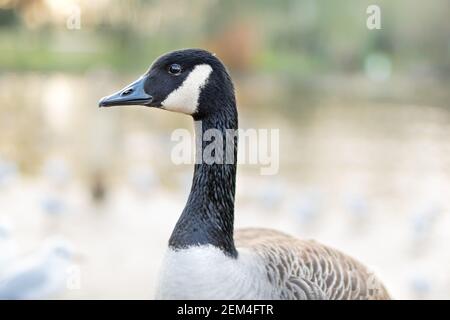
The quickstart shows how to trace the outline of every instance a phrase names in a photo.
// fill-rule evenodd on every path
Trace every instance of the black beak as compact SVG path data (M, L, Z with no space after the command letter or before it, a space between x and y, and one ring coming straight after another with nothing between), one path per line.
M146 77L143 76L123 89L111 95L102 98L99 102L99 107L106 107L122 105L149 105L153 100L152 96L146 93L144 89L144 85Z

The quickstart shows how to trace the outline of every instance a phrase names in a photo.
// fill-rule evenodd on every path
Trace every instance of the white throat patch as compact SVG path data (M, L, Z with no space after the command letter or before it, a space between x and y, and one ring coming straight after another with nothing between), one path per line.
M169 94L161 104L166 110L188 114L193 114L197 111L198 105L198 101L201 90L207 82L210 74L212 71L212 67L208 64L202 64L194 67L188 76L181 85L181 86Z

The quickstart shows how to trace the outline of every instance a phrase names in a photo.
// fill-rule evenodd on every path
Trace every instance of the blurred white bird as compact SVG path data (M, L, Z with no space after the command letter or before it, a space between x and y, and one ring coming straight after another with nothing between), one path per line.
M6 268L17 258L17 245L15 240L13 236L12 229L11 225L5 222L0 222L0 276Z
M345 211L349 216L352 227L357 231L363 231L362 227L366 225L370 217L370 210L368 202L366 197L362 193L356 192L350 192L345 195L344 200Z
M68 212L67 197L67 192L63 189L70 183L71 174L68 166L65 160L60 158L51 158L45 161L42 171L42 176L45 180L47 184L42 189L38 204L42 212L48 216L52 229L57 226L53 225L59 221L56 217L60 217L63 214Z
M422 299L426 298L429 294L431 290L432 284L431 286L431 281L425 276L421 274L415 274L410 280L410 289L413 295L414 299Z
M430 203L419 210L413 215L412 220L412 224L415 235L421 235L430 231L433 226L434 226L437 219L441 210L436 204Z
M257 201L261 204L264 209L272 211L280 206L282 202L283 196L285 193L285 187L281 182L277 181L273 181L269 184L266 184L256 193Z
M50 215L59 215L65 212L66 210L66 206L64 201L62 198L55 194L45 194L40 200L40 206L43 212Z
M42 170L43 177L52 185L59 188L65 186L70 182L71 176L71 172L68 165L64 159L56 158L49 158L45 163Z
M345 198L345 202L347 210L353 218L359 220L368 218L367 217L369 212L369 208L368 203L366 198L363 194L359 193L348 193Z
M58 233L62 225L64 217L70 212L64 195L59 192L55 191L43 190L42 194L38 200L38 205L41 210L40 212L44 215L44 219L42 221L43 225L42 226L44 234L53 234Z
M11 183L17 175L18 169L17 171L17 166L14 162L10 161L4 160L0 158L0 187L5 187L11 184Z
M316 192L306 192L299 197L294 203L291 210L294 216L302 227L307 227L312 225L318 219L321 212L321 197L320 193Z
M151 168L147 166L133 166L128 172L128 180L134 190L138 193L146 193L150 191L154 188L158 186L160 182L159 178L155 172Z
M66 290L68 271L72 261L73 253L71 247L65 241L48 241L41 250L29 257L19 260L8 268L0 278L0 299L10 299L14 300L25 299L44 299L53 297Z
M412 245L415 253L424 250L426 245L430 240L439 217L442 211L441 206L435 202L429 201L420 207L413 213L411 218L412 236Z

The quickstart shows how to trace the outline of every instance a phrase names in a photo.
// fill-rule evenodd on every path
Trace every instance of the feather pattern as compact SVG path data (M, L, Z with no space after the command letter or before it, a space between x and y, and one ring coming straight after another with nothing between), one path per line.
M388 292L380 281L361 263L337 250L331 248L312 240L301 240L274 230L266 229L249 228L235 230L235 241L238 252L242 248L253 252L263 260L268 280L275 291L276 298L283 299L291 299L312 300L316 299L351 300L357 299L366 300L390 299Z

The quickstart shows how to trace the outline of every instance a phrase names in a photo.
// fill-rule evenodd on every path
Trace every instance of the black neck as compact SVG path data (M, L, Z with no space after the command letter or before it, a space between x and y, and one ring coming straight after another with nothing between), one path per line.
M237 115L234 97L229 105L211 115L196 120L196 161L191 191L186 205L176 225L169 242L169 246L173 248L185 248L196 245L212 245L219 248L232 257L237 257L237 252L233 241L234 207L237 152ZM210 129L215 129L216 135L222 136L223 146L222 150L217 149L210 152L215 139L204 141L205 134L211 133ZM211 154L221 161L212 163L210 158L206 160L204 156Z

